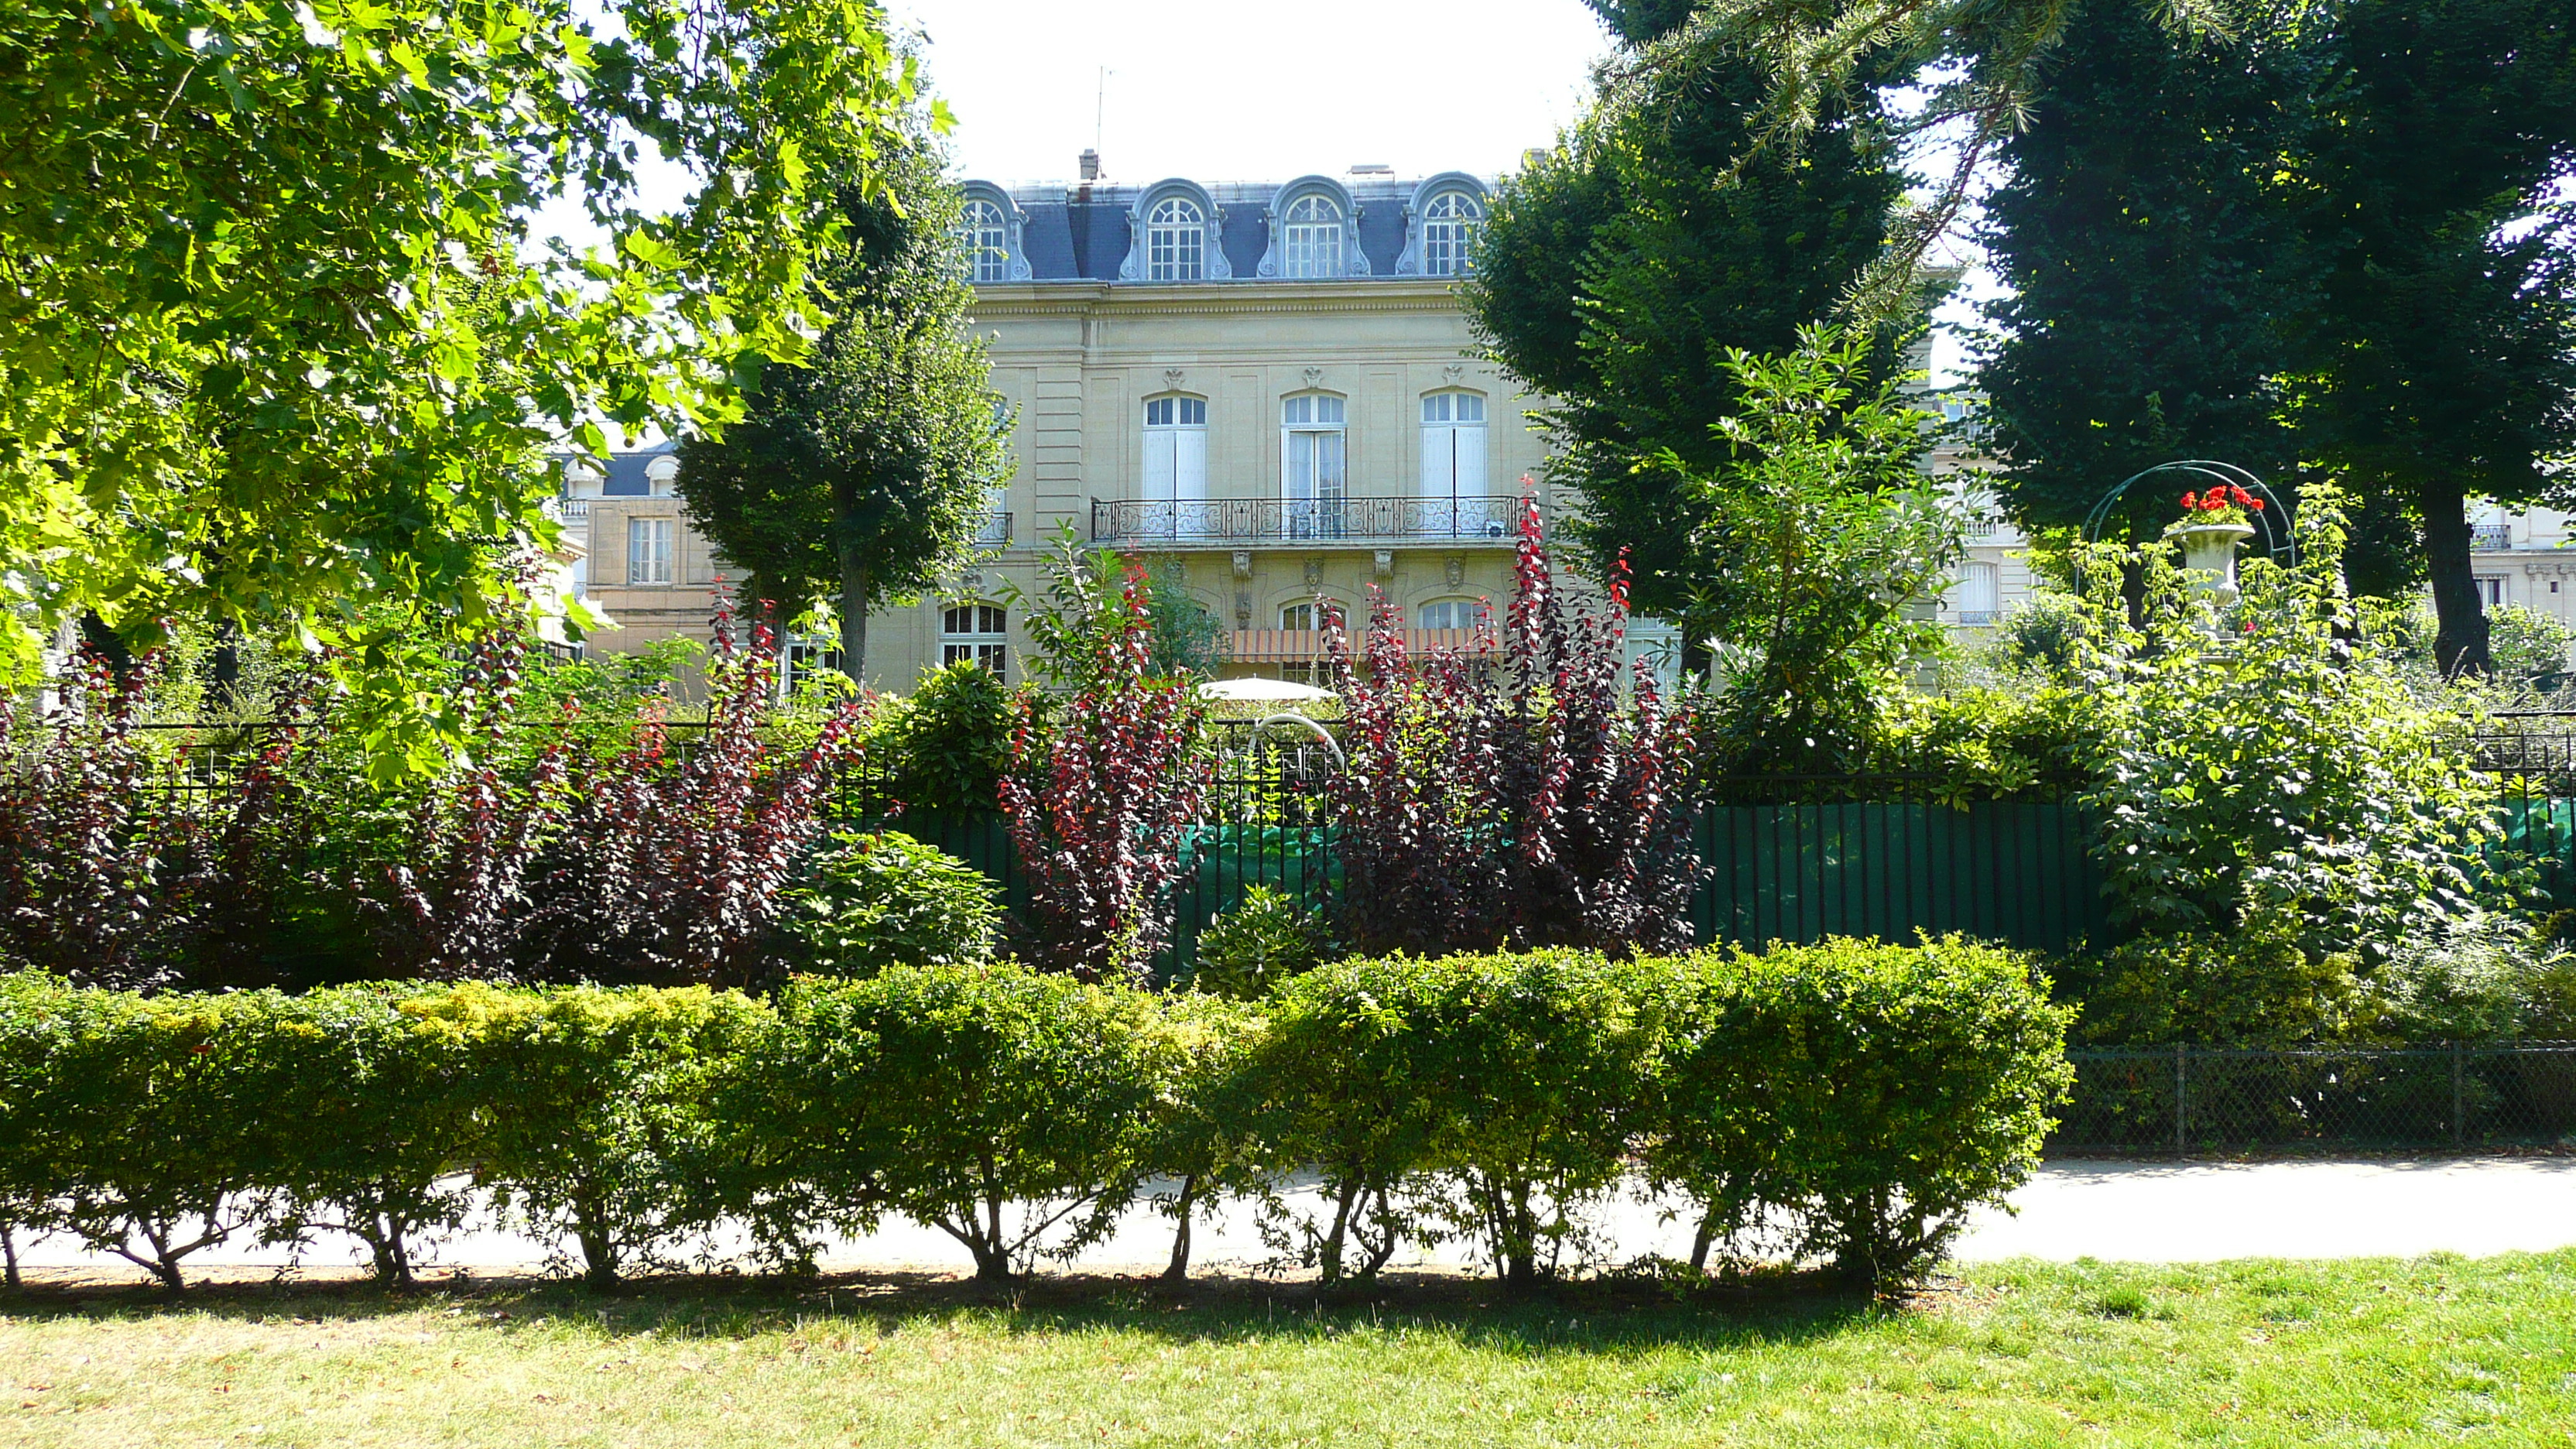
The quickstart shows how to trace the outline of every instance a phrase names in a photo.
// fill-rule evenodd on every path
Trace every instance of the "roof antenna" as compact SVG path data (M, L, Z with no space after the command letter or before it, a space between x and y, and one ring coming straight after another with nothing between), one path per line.
M1095 145L1082 152L1079 158L1079 172L1080 186L1077 193L1079 199L1088 201L1091 186L1101 175L1100 151L1105 115L1105 93L1107 76L1112 73L1108 67L1099 67L1095 119Z

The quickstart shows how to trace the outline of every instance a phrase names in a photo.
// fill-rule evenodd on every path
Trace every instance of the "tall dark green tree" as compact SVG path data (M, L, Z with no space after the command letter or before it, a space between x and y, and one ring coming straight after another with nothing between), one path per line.
M2159 462L2194 457L2231 461L2286 486L2300 456L2281 412L2293 322L2314 288L2296 212L2281 196L2279 178L2305 130L2310 57L2295 41L2193 42L2146 14L2135 0L2093 0L2075 14L2026 127L2000 148L2009 177L1988 197L1981 239L2009 294L1984 309L1992 329L1976 382L1987 395L2009 510L2027 527L2075 526L2117 482ZM2174 517L2181 482L2125 495L2113 535L2151 538Z
M989 385L985 347L966 328L973 297L958 228L961 197L944 176L945 154L917 115L908 145L881 161L882 187L847 190L845 246L819 270L834 317L810 366L765 365L742 418L716 435L683 440L678 483L691 518L727 558L750 572L749 587L790 614L827 598L837 600L844 673L864 680L867 614L877 604L928 588L971 558L991 487L1008 476L1007 416Z
M2016 295L1989 311L2001 337L1980 374L2001 427L2015 512L2033 524L2072 523L2120 477L2172 456L2216 456L2279 478L2302 464L2340 474L2359 502L2346 570L2357 591L2395 594L2431 574L2441 623L2436 653L2446 671L2485 669L2485 626L2469 559L2466 499L2530 502L2548 488L2547 461L2576 447L2576 285L2563 234L2544 213L2576 150L2568 10L2552 0L2353 0L2289 8L2236 43L2184 41L2130 4L2096 0L2074 15L2025 130L2003 148L2013 176L1992 199L1986 241ZM2171 517L2169 489L2128 499L2131 529Z
M1725 362L1732 349L1776 354L1796 347L1798 329L1830 311L1880 249L1901 187L1869 100L1834 104L1801 148L1752 153L1752 132L1767 86L1764 65L1743 51L1719 47L1644 73L1636 103L1600 109L1550 154L1501 186L1464 294L1482 339L1510 374L1557 401L1542 417L1559 448L1554 477L1581 490L1584 503L1571 531L1599 569L1626 548L1636 569L1634 604L1642 612L1679 617L1697 588L1683 540L1710 521L1704 504L1668 470L1638 468L1636 461L1666 450L1690 469L1714 468L1727 450L1710 428L1735 407L1736 388ZM1683 0L1593 0L1634 60L1691 16Z
M2319 276L2319 304L2308 314L2292 414L2318 454L2378 513L2402 512L2417 525L2438 619L2434 656L2445 673L2488 671L2488 628L2473 572L2465 504L2472 497L2527 504L2551 488L2550 461L2576 451L2576 262L2554 193L2576 170L2576 10L2559 0L2355 0L2332 11L2304 178L2314 198L2305 213Z

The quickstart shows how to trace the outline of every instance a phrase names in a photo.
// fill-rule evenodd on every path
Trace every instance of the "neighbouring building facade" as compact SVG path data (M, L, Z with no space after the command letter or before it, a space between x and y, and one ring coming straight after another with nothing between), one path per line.
M1490 200L1487 180L1458 172L1408 180L1362 168L1274 185L1165 180L1142 186L966 184L965 224L978 297L972 324L988 338L993 388L1012 417L1015 475L993 494L982 560L928 598L872 616L866 670L876 687L906 689L925 667L969 657L1019 680L1025 634L1009 589L1036 590L1046 541L1065 525L1088 543L1168 561L1226 630L1227 674L1304 678L1317 660L1319 598L1363 617L1374 586L1429 643L1471 626L1479 603L1508 597L1520 499L1527 485L1552 526L1561 506L1543 480L1544 443L1525 421L1532 402L1479 355L1454 287ZM686 525L677 462L667 447L619 455L604 474L578 467L567 476L564 521L586 541L586 596L620 625L591 647L622 652L678 632L703 636L723 560ZM1631 647L1657 657L1674 654L1670 629L1640 620Z

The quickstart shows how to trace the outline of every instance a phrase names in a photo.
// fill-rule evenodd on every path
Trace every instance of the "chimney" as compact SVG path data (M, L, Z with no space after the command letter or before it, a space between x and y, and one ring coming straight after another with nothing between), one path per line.
M1100 155L1096 149L1086 148L1079 154L1079 179L1086 183L1097 182L1101 173Z

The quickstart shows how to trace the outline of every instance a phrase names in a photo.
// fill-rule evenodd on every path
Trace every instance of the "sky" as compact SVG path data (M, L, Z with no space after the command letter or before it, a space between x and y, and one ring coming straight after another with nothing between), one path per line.
M1083 3L1079 0L891 0L897 24L926 34L930 83L958 115L955 147L965 175L1001 182L1071 180L1079 152L1099 139L1107 179L1137 184L1179 174L1201 181L1282 180L1313 172L1339 174L1355 163L1384 163L1409 176L1454 169L1489 175L1512 167L1525 149L1547 145L1582 112L1593 64L1610 50L1604 30L1581 0L1303 0L1295 5Z
M1582 0L1304 0L1294 5L1132 3L1126 0L888 0L896 27L922 35L929 84L958 118L951 139L960 176L1005 183L1073 180L1080 151L1098 142L1106 181L1139 184L1177 175L1201 181L1285 181L1307 173L1344 174L1353 164L1388 164L1402 177L1456 169L1489 176L1515 168L1524 150L1548 145L1586 109L1594 66L1611 51L1607 34ZM538 229L586 246L599 240L568 202L539 217ZM647 164L647 199L675 201L687 191L686 176ZM1953 336L1935 335L1934 381L1954 382L1961 353ZM1941 312L1944 322L1965 321L1968 308L1956 301ZM1971 292L1991 292L1985 279L1971 275Z

